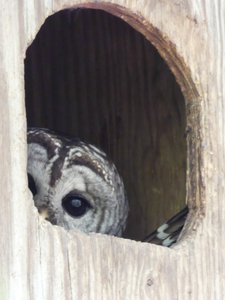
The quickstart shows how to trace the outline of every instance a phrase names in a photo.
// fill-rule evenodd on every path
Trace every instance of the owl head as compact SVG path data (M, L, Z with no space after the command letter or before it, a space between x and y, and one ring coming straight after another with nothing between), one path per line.
M73 229L78 229L85 232L98 232L107 234L120 236L125 228L128 212L128 203L126 199L123 182L116 169L115 165L107 158L106 154L94 146L80 141L76 139L70 139L60 136L49 130L37 128L29 128L27 137L28 143L28 159L27 168L30 190L32 191L35 205L40 213L45 215L45 218L52 223L63 227L68 230Z

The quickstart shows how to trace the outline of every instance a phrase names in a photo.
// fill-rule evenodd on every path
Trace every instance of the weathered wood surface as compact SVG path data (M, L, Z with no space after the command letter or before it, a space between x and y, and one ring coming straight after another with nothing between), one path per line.
M225 115L224 106L224 20L225 6L223 0L211 1L207 0L189 1L134 1L117 0L111 1L114 5L106 4L106 1L91 1L85 5L101 8L121 17L145 35L155 45L166 60L177 77L187 101L188 145L187 200L192 208L183 239L175 248L169 249L137 242L98 235L88 236L76 233L68 233L39 219L27 190L26 175L26 148L23 69L23 61L27 47L48 15L69 6L88 2L84 1L25 1L1 1L0 20L0 94L0 133L1 176L0 181L1 199L0 222L1 237L0 242L0 294L0 299L173 299L225 299L224 268L225 261L223 232L225 231L224 182L225 169L224 154Z

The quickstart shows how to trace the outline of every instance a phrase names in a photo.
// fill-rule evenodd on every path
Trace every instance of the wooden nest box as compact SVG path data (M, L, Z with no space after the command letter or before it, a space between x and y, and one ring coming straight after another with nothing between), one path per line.
M25 0L18 2L9 1L2 4L0 15L0 57L1 77L0 86L1 100L0 119L1 162L0 259L1 270L0 283L0 299L223 299L225 295L223 267L225 263L223 233L225 229L224 184L225 169L224 154L224 78L223 47L224 31L222 14L225 10L225 5L219 0L213 3L201 0L196 4L179 0L175 2L135 0L93 1L76 0L34 1ZM38 214L27 186L26 158L27 154L26 125L50 128L68 135L77 136L102 148L114 161L124 180L130 208L127 228L123 239L99 234L86 234L79 232L68 232L41 219ZM179 241L172 249L141 242L145 236L184 207L188 203L189 215Z

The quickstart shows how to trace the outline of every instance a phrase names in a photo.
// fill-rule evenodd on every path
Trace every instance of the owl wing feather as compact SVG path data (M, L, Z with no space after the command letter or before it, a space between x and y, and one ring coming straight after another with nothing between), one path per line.
M153 232L144 238L143 242L147 242L151 243L168 247L171 247L177 240L183 228L188 212L188 206L183 209L168 221L159 227Z

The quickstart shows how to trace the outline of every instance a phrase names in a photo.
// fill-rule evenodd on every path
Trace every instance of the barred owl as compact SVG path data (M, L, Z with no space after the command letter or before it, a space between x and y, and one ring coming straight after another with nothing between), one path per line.
M112 235L121 236L125 228L128 212L128 202L126 198L123 182L114 164L107 158L106 154L94 146L83 142L77 139L69 139L58 135L48 129L34 128L30 128L27 135L28 145L28 161L27 168L29 183L29 187L33 194L34 202L40 214L52 223L63 227L66 229L77 229L87 232L98 232ZM172 218L146 237L143 241L169 247L173 245L177 240L184 225L188 212L188 208L186 207Z
M67 229L78 229L85 232L98 232L113 235L120 236L125 229L128 212L128 203L125 194L123 182L114 164L107 158L106 154L94 146L83 142L77 139L70 139L60 136L49 130L38 128L30 128L27 135L28 147L28 159L27 168L30 190L32 191L35 205L40 213L45 214L47 219L53 224L56 224Z

